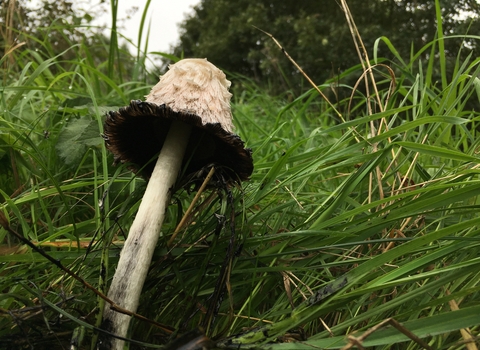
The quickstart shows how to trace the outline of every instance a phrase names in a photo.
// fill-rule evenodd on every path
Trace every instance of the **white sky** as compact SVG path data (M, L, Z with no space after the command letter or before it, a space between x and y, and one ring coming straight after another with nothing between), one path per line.
M148 30L148 25L150 22L150 31L148 52L152 51L169 52L169 47L177 42L179 37L178 28L178 24L186 18L186 15L193 12L192 7L200 3L200 0L151 0L147 15L143 34L142 35L144 41ZM125 28L120 28L119 32L131 40L138 45L138 32L143 12L147 1L145 0L118 0L119 6L117 16L119 20L126 19L133 8L137 7L138 9L131 18L123 22ZM98 19L100 25L106 23L109 28L111 24L110 5L108 13ZM144 44L143 40L141 47L143 50Z
M201 0L151 0L148 10L142 35L144 41L148 30L148 25L150 22L150 33L148 51L152 51L169 52L170 45L175 44L179 38L178 29L178 24L184 20L188 14L192 13L193 6L199 4ZM147 0L118 0L118 9L117 16L119 20L127 19L120 23L119 33L130 39L138 46L138 32ZM99 17L96 22L100 25L105 24L109 27L111 26L111 21L110 4L108 7L108 13ZM135 7L139 9L131 16L132 11ZM141 48L143 49L145 43L142 43Z
M176 43L179 38L178 26L189 14L193 13L193 7L202 0L151 0L145 22L144 32L142 34L143 40L145 40L150 22L150 31L148 52L157 51L169 53L170 46ZM138 32L143 12L148 0L118 0L117 25L121 25L118 32L131 40L138 46ZM111 9L110 0L104 2L107 13L101 13L99 5L99 0L79 0L72 1L74 5L78 6L90 12L94 20L93 24L101 26L107 25L107 29L111 28ZM41 5L39 0L31 0L25 4L34 9ZM52 4L56 0L47 0ZM132 14L132 10L137 7L137 10ZM142 50L144 46L144 41L142 41ZM137 51L132 49L133 53Z

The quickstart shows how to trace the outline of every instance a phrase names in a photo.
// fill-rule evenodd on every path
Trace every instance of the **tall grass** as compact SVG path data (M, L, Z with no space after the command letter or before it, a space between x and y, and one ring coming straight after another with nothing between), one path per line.
M339 123L336 112L313 89L289 102L285 98L269 96L245 78L232 77L236 86L233 107L237 131L254 151L255 171L243 188L233 188L233 206L222 191L205 194L170 250L166 244L195 194L183 191L174 195L137 312L165 327L135 319L130 336L132 349L164 344L201 325L215 347L296 349L358 347L417 349L425 345L412 337L413 333L434 349L459 349L478 340L480 317L480 260L478 139L479 59L456 60L452 75L447 73L443 41L448 39L439 31L438 38L419 50L431 52L428 62L421 62L419 53L397 58L385 67L376 56L369 62L375 79L369 81L369 90L339 85L353 97L336 103L346 122ZM97 49L79 42L68 48L75 60L64 60L45 39L39 52L20 47L1 58L11 73L0 88L0 208L13 228L98 289L104 291L113 273L122 243L138 207L146 183L122 166L114 168L101 138L104 112L143 97L156 79L144 69L145 56L140 50L129 71L121 70L120 48L113 38ZM102 303L94 293L0 228L1 255L0 342L4 348L67 348L73 338L78 349L91 348ZM391 318L403 324L399 327L380 326ZM375 46L386 45L395 54L395 47L384 37ZM361 74L365 68L360 65L343 74ZM96 49L111 53L99 63ZM328 90L334 82L328 82L319 88ZM364 339L361 335L370 329L373 333ZM234 233L229 221L234 213Z

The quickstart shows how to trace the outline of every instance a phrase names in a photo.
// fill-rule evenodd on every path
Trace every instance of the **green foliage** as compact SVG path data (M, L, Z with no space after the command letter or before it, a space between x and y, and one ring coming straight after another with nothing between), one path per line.
M101 136L105 111L112 105L125 105L131 99L146 94L157 77L149 73L145 67L146 57L141 50L136 61L124 48L117 47L118 56L108 57L108 39L90 27L76 30L86 23L77 23L73 16L60 16L62 22L40 21L35 29L35 36L16 22L20 27L2 27L2 38L6 53L0 61L0 68L3 78L0 87L0 208L10 220L11 228L47 251L52 256L81 275L86 281L100 289L104 277L99 268L109 256L108 252L102 255L98 240L92 243L86 255L86 249L95 237L102 239L114 229L107 214L110 210L108 189L112 190L117 201L127 203L131 195L119 190L126 185L120 181L113 184L109 177L119 170L111 168L112 160L105 150ZM0 227L1 255L1 309L12 313L3 313L0 322L0 348L21 348L27 346L55 348L68 347L72 331L82 322L95 325L95 311L100 304L93 294L85 294L85 290L70 277L64 276L38 253L32 252ZM77 321L66 324L59 321L54 307L71 310L75 309L74 315L63 311ZM10 11L7 17L22 15L11 0L2 10ZM16 42L9 42L9 33L15 33ZM120 83L128 71L128 84ZM43 305L54 305L43 314ZM28 320L34 317L32 322L20 323L20 319ZM110 65L115 68L108 77ZM89 327L87 339L93 336ZM51 10L62 10L58 6Z
M179 43L175 48L175 54L184 53L185 57L207 57L218 66L228 71L239 73L256 80L265 89L267 80L275 93L294 88L297 92L303 81L296 70L267 36L258 30L254 26L271 33L317 84L342 73L359 62L344 14L337 1L283 1L243 0L239 1L217 0L202 0L193 13L181 26L182 32ZM436 37L435 1L381 0L372 1L350 0L348 3L366 46L370 48L379 36L387 36L404 59L418 50ZM476 50L476 41L467 38L463 42L465 33L477 33L479 28L478 5L473 1L441 1L444 34L453 35L445 44L445 57L449 60L454 60L462 44ZM381 47L380 56L393 59L392 53ZM358 75L354 75L345 82L352 86ZM421 57L427 59L428 51ZM466 12L469 16L460 16Z
M80 160L88 148L93 147L101 147L103 140L99 137L100 133L97 121L86 116L73 119L67 122L60 133L55 147L60 157L69 165L74 164L78 164Z
M234 85L233 115L237 131L254 152L255 170L250 181L232 190L233 204L223 191L206 191L169 250L166 245L195 194L180 190L173 198L137 312L176 331L173 336L145 321L133 320L131 349L152 348L202 325L217 347L287 349L340 348L348 343L347 335L358 336L392 317L435 349L464 349L462 330L479 337L480 198L478 112L480 59L460 53L453 55L446 49L451 38L438 33L437 38L405 55L393 41L383 37L372 43L375 78L367 95L351 85L338 85L340 93L353 98L340 98L335 106L344 120L313 89L294 97L291 92L272 98L248 78L231 74ZM65 61L65 51L57 51L44 36L39 51L20 46L1 59L7 65L0 91L0 208L13 228L100 291L106 290L122 245L143 194L145 181L132 175L124 166L114 167L101 139L103 114L145 94L156 79L148 74L143 53L130 61L134 69L127 71L108 68L120 66L117 55L94 56L98 47L72 41L66 50L73 58ZM91 291L26 246L0 227L0 348L69 348L72 338L87 350L94 343L102 301ZM382 327L361 341L365 347L418 349L422 346L394 327ZM394 57L395 85L391 86L392 74L382 62L383 49ZM363 73L357 64L340 75L340 80L351 74ZM469 43L480 38L468 35ZM319 87L327 91L329 83Z

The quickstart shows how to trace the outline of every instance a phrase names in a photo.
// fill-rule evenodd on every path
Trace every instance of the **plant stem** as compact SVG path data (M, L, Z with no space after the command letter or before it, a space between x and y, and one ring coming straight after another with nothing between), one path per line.
M150 179L135 219L131 227L119 260L108 295L118 305L132 312L136 312L141 292L151 261L165 215L166 209L172 195L171 191L178 177L191 129L188 125L177 121L173 121ZM130 320L130 316L116 312L107 306L104 317L103 328L109 332L122 337L127 335ZM99 348L106 349L123 349L124 341L111 338L103 341Z

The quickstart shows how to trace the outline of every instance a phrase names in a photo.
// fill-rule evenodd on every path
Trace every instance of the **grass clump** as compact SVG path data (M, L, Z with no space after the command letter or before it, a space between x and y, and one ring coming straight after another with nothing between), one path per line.
M418 53L408 58L399 57L387 66L376 57L344 73L343 77L354 72L368 79L368 87L338 85L352 97L335 102L335 111L314 89L292 99L268 96L244 78L232 77L237 87L233 109L237 131L254 151L255 172L243 188L232 188L232 197L223 192L206 193L175 240L173 249L167 249L167 242L195 194L181 191L174 196L137 313L152 321L134 320L130 348L155 347L201 325L215 347L297 348L340 348L359 347L457 349L477 341L480 321L478 252L480 242L478 144L479 59L457 60L451 74L447 73L442 42L449 38L440 35L420 51L431 51L429 62L420 62ZM132 60L134 76L121 80L112 68L121 63L116 55L108 55L100 65L87 45L73 43L68 50L76 58L64 60L62 54L50 55L47 39L44 52L19 48L4 56L2 63L13 57L19 71L6 77L0 92L0 209L9 221L9 226L100 291L105 291L113 272L124 237L137 210L145 183L123 167L113 168L101 138L104 112L145 95L155 78L148 75L142 55ZM0 343L5 347L63 348L74 338L80 348L89 348L98 333L98 313L105 301L0 227L1 254ZM377 41L395 51L387 38ZM326 91L333 81L319 87Z

